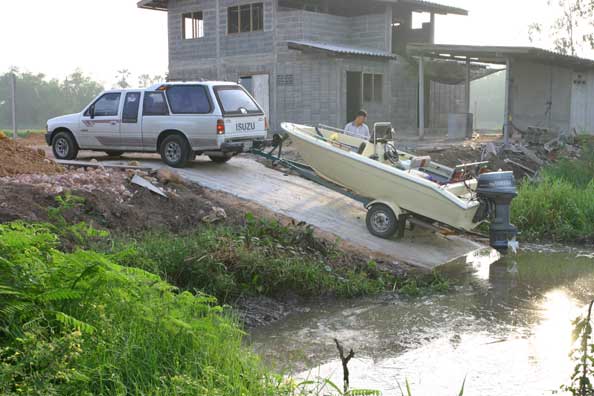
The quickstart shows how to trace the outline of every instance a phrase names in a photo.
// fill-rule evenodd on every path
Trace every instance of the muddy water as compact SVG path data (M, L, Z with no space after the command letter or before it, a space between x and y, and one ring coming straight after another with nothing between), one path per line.
M571 346L571 321L583 311L589 299L594 298L594 257L571 251L560 252L543 249L504 258L493 264L480 260L473 263L455 263L444 269L454 285L447 294L415 298L399 297L393 295L335 303L314 304L281 322L254 331L251 337L255 348L273 368L302 378L329 377L339 385L342 380L342 371L332 339L337 338L347 347L356 350L356 356L350 363L352 387L381 390L384 395L401 395L398 386L408 380L415 395L456 395L466 377L465 395L552 395L569 377L573 366L568 357Z

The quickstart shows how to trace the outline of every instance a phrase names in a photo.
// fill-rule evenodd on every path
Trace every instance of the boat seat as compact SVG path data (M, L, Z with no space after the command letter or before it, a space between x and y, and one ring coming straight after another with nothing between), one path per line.
M418 157L415 157L411 159L410 165L409 169L411 170L415 169L424 168L428 166L431 163L432 159L430 156L422 156Z

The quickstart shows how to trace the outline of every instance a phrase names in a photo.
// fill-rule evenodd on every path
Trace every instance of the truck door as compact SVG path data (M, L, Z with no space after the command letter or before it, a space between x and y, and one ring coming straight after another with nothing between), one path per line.
M117 149L120 145L120 111L121 93L115 93L106 93L96 100L84 113L81 119L79 143L82 148L105 149Z
M172 127L168 104L167 104L164 93L161 91L154 92L144 92L142 115L142 143L145 151L153 151L158 150L157 146L158 134L168 127Z
M139 92L129 92L125 94L120 132L122 150L142 150L142 131L139 112L140 111L141 93Z

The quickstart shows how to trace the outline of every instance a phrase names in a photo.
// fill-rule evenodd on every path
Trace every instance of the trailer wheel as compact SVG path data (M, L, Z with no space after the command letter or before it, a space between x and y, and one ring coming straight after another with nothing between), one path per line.
M366 220L366 224L369 231L372 235L385 239L389 239L395 235L400 239L403 235L405 220L400 221L393 211L386 205L377 203L372 206L368 209Z

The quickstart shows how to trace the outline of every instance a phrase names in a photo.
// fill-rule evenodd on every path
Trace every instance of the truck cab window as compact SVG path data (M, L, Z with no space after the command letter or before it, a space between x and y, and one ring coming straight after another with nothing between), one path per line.
M169 115L169 111L167 105L163 92L146 92L145 94L143 106L143 116L152 116Z
M95 108L94 109L94 117L111 116L117 116L118 114L121 95L120 93L106 93L95 102L91 107ZM85 116L89 116L90 114L89 110L85 111Z
M138 113L140 102L140 93L136 92L132 92L126 94L124 106L123 110L122 121L124 123L137 123L138 119Z

